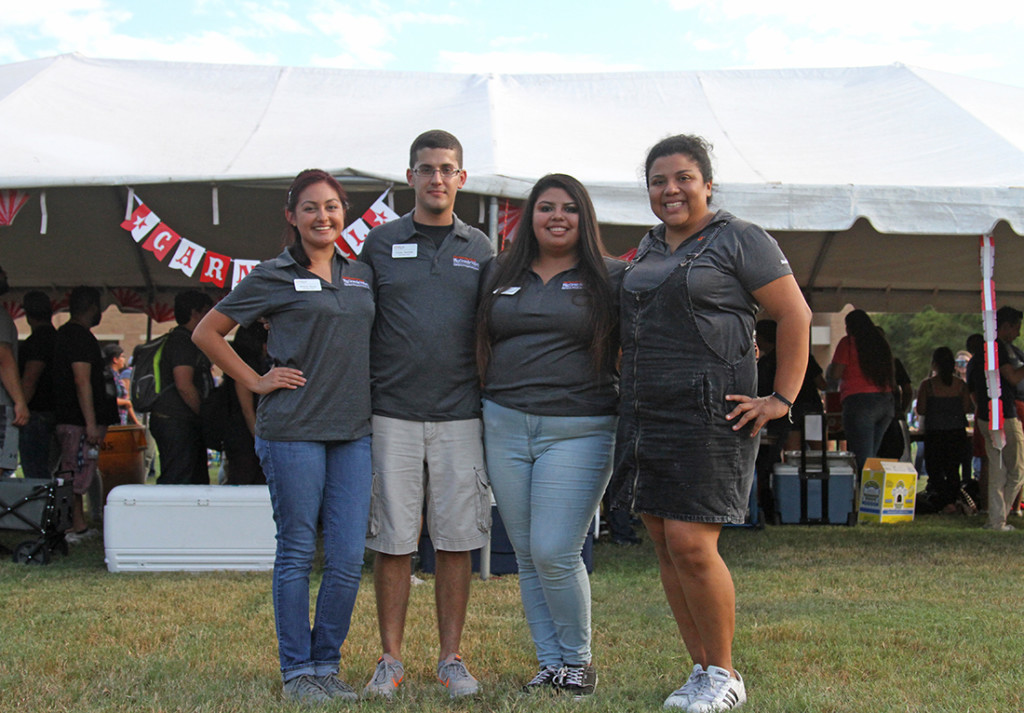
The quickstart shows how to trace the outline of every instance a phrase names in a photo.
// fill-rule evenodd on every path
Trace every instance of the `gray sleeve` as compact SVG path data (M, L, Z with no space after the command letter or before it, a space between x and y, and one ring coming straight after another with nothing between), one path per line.
M274 291L272 281L266 279L265 271L258 265L226 296L214 307L217 311L230 318L244 327L248 327L260 317L272 312L271 297Z
M787 258L782 252L774 238L757 225L747 223L737 234L734 244L734 264L736 277L747 291L751 293L781 277L793 274Z

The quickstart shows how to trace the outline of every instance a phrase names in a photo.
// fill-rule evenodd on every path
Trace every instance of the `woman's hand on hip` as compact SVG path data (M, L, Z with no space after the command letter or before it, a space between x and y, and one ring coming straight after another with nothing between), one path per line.
M789 407L781 401L771 396L759 397L752 397L740 394L730 394L725 397L727 401L737 402L736 407L726 416L727 420L735 421L732 427L736 432L748 424L752 424L751 437L755 437L768 421L787 416L789 412Z
M275 367L261 376L251 390L255 393L266 394L278 389L295 389L305 385L306 379L300 370L287 367Z

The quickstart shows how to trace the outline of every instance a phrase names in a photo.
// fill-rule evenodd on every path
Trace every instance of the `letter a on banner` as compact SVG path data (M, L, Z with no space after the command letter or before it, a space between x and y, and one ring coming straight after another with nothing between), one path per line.
M186 274L187 276L192 277L202 258L205 251L204 247L186 239L182 238L179 243L174 257L168 264L169 267L179 270Z

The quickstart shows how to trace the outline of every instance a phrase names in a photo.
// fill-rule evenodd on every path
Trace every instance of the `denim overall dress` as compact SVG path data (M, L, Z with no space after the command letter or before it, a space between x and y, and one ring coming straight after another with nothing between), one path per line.
M726 417L736 404L725 400L726 394L756 395L756 370L753 338L744 353L731 361L711 346L716 341L701 332L690 290L691 269L729 223L722 222L700 237L692 238L672 258L679 263L656 287L639 291L629 290L629 273L647 252L644 247L627 269L620 298L622 354L619 419L612 490L618 505L667 519L713 523L740 523L744 519L753 477L758 438L751 438L749 426L735 432ZM737 279L736 290L743 290ZM749 318L752 334L753 314Z

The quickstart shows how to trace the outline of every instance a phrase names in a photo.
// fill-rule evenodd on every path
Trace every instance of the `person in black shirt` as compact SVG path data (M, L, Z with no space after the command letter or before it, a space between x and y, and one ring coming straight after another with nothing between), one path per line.
M22 304L31 334L19 348L19 367L22 383L22 389L30 411L29 421L22 429L20 436L20 454L22 470L26 478L49 478L56 464L57 457L55 435L55 403L53 389L53 364L56 339L56 330L52 324L52 304L50 298L42 291L31 291L25 294Z
M161 393L151 413L150 428L159 448L161 473L158 480L159 484L210 484L206 448L203 440L200 413L201 404L212 388L211 362L192 341L192 331L212 306L212 300L208 294L192 290L176 294L174 307L177 326L168 335L161 358Z

